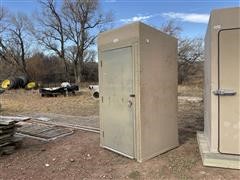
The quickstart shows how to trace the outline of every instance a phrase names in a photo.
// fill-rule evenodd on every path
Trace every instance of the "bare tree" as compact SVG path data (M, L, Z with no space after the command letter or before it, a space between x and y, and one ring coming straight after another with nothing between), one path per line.
M75 48L74 49L75 53L73 62L74 66L75 80L78 84L81 80L81 74L83 67L84 57L84 53L89 47L95 43L95 40L98 34L103 28L104 24L111 20L110 16L106 16L101 13L99 9L99 4L97 0L90 1L72 0L64 0L63 6L62 8L64 16L66 23L66 34L68 38L71 42Z
M199 66L194 66L199 62L203 61L204 59L203 55L204 57L203 39L199 38L195 38L191 39L184 39L179 42L178 49L178 72L179 78L178 76L179 83L181 83L187 80L189 76L193 75L199 70Z
M9 15L7 10L5 9L3 8L5 7L0 7L0 34L1 34L5 31L7 26L6 21L7 16Z
M10 65L15 66L17 70L27 75L26 62L26 58L27 52L26 50L28 37L27 36L26 24L27 20L28 19L26 15L19 13L15 15L9 15L8 13L8 19L5 20L4 26L1 26L0 43L0 56L3 61ZM2 10L0 14L1 14L1 18L3 21L4 15L4 11Z
M19 66L23 73L27 74L26 65L26 59L27 51L26 49L28 45L27 41L28 41L26 25L26 23L28 20L27 16L23 14L19 13L19 14L12 16L10 20L11 25L10 25L9 29L10 33L10 37L8 45L14 61Z
M180 84L187 80L190 75L194 75L198 70L199 66L195 66L197 63L203 60L203 56L204 52L203 47L203 40L200 38L192 38L194 39L186 38L182 38L180 37L180 33L182 30L182 28L176 25L177 24L173 21L168 21L167 23L162 25L161 30L166 33L173 36L178 38L178 81Z
M84 62L96 62L96 60L97 52L94 50L88 50L84 52Z
M175 21L171 20L163 24L162 25L160 29L164 32L172 36L177 37L178 37L180 33L182 30L182 28L181 27L176 25Z
M62 15L60 8L57 7L56 2L55 0L48 0L46 1L39 1L42 6L42 10L40 15L38 16L37 17L37 24L31 26L30 30L36 38L40 44L44 46L47 50L53 51L64 63L66 75L68 79L69 72L68 68L68 64L65 56L66 46L67 37L64 31L64 25Z
M67 51L66 55L67 59L71 62L72 65L75 78L76 83L77 81L76 82L77 77L77 73L80 73L78 67L79 69L77 55L78 48L75 46L70 46L67 49ZM88 62L94 62L96 59L96 53L97 55L96 51L92 50L88 50L88 49L84 51L83 58L82 69L83 70L85 66L84 64ZM81 74L82 76L82 73Z
M0 7L0 55L1 61L6 61L4 62L8 61L7 55L6 53L6 49L7 49L4 42L3 36L6 31L6 29L8 25L7 25L6 21L8 14L7 10L6 10L2 7Z

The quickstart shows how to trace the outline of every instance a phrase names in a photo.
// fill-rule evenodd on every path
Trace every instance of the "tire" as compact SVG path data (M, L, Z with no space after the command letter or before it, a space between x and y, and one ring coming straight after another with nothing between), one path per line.
M20 76L16 78L18 79L20 84L19 85L20 88L24 88L28 83L29 82L27 76Z

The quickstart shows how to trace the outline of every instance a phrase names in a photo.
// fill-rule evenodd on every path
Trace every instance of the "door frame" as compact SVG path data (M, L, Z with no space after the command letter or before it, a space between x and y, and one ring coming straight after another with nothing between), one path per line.
M136 131L137 123L138 125L137 118L137 108L136 108L138 101L138 96L136 83L137 77L136 68L138 60L138 43L134 40L131 42L128 41L117 44L110 43L103 46L98 49L99 55L99 82L100 100L99 98L100 110L99 114L100 120L100 146L127 157L132 159L136 159L137 158L138 150L137 145L138 147L138 139ZM132 57L132 65L133 71L132 69L133 87L133 93L136 97L132 98L133 103L132 107L133 114L132 112L133 118L133 124L134 122L133 129L133 157L110 148L104 145L104 135L103 130L104 132L104 126L102 114L101 109L102 109L101 105L103 96L101 94L102 88L101 86L103 81L103 77L102 66L103 66L102 61L102 54L103 52L112 50L117 49L125 48L127 47L131 47Z
M228 28L222 29L218 31L218 37L217 42L218 40L217 45L218 43L217 47L218 46L217 52L218 62L217 60L218 66L218 71L217 69L218 75L218 89L220 89L220 38L221 32L225 31L236 30L240 29L240 27L235 27L237 28ZM222 154L231 155L240 156L240 154L225 153L220 151L220 97L222 97L218 95L218 152Z

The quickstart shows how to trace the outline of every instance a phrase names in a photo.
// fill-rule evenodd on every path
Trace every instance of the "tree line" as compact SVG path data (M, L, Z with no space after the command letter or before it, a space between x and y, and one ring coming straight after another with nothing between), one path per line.
M53 0L38 0L40 11L31 16L31 17L23 13L13 13L3 7L0 7L0 77L3 78L17 74L24 74L28 76L33 80L43 82L71 81L77 83L84 81L98 81L98 66L96 60L96 52L93 48L98 34L108 28L112 21L112 14L101 11L100 5L98 0L91 1L73 0L64 0L61 2ZM173 21L169 21L160 27L162 31L179 39L178 52L178 59L179 83L189 80L189 77L197 72L201 66L201 62L203 59L203 40L200 38L183 38L180 36L182 29Z
M65 0L60 2L53 0L47 0L45 1L39 0L40 12L36 13L31 17L28 16L22 13L12 13L2 6L0 9L0 54L1 62L0 66L10 67L7 73L9 75L18 73L22 73L36 79L36 73L40 76L55 74L61 74L66 81L70 80L73 76L76 83L80 83L80 81L93 79L98 80L89 75L89 71L87 76L85 72L92 68L96 71L97 65L95 62L96 58L96 52L90 48L94 45L98 33L104 30L109 22L111 22L111 14L102 12L97 0L91 1L87 1ZM48 58L44 55L43 55L41 51L47 52ZM50 61L46 61L46 59L50 59Z

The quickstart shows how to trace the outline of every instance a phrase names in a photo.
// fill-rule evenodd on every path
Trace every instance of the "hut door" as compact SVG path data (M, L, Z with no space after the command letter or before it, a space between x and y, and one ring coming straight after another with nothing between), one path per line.
M102 98L101 111L103 131L103 146L114 151L131 158L134 158L134 111L133 78L134 80L133 66L132 47L125 47L111 50L107 50L102 52L102 65L101 69L102 75Z
M230 29L226 30L219 31L219 89L214 93L218 94L219 100L219 150L221 153L234 154L240 154L240 29Z

